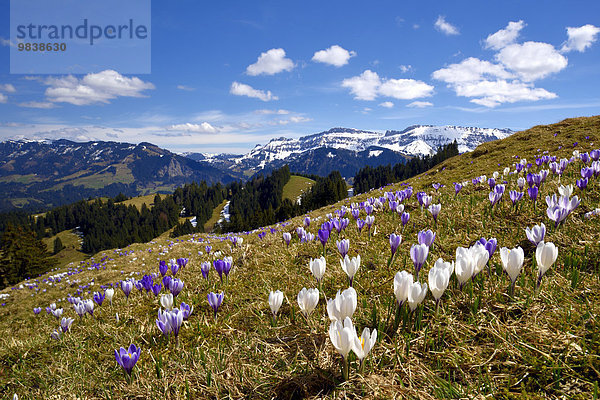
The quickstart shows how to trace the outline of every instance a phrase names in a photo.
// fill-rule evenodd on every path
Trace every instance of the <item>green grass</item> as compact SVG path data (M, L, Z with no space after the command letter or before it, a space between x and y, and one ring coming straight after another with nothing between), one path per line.
M286 184L283 189L283 199L289 199L295 203L299 196L306 192L315 182L314 180L305 177L294 175L292 175L289 180Z
M155 198L156 194L147 194L149 195L141 196L137 196L119 203L127 206L132 205L136 206L137 210L141 210L143 204L146 204L147 207L151 209ZM161 199L162 198L166 197L163 195L161 195Z
M204 231L207 232L212 232L216 223L217 223L220 218L220 215L225 206L228 200L224 200L221 204L214 208L210 219L204 224Z
M464 398L525 399L593 399L600 375L600 216L585 220L582 214L600 204L600 188L596 179L584 193L574 189L583 202L558 230L552 226L545 215L544 196L556 192L558 181L552 174L542 187L537 208L525 199L518 210L512 210L507 197L491 214L486 188L468 185L455 197L452 183L501 170L515 153L533 161L538 147L560 156L570 155L574 148L583 151L600 147L600 117L575 120L546 128L550 132L561 130L563 136L532 137L532 132L520 132L507 140L483 145L476 151L447 160L444 172L431 171L408 181L416 191L427 190L443 207L436 226L427 211L421 211L414 196L404 204L412 219L403 230L399 217L385 210L376 212L373 234L358 233L354 222L339 236L350 239L350 256L362 255L354 286L358 294L358 306L352 320L359 331L365 327L378 328L378 340L360 375L354 355L350 355L350 381L340 382L340 357L328 338L329 320L323 295L329 299L348 285L335 246L338 235L333 232L326 249L327 266L318 307L306 321L300 314L295 298L302 287L316 287L307 262L323 254L320 242L300 243L295 237L287 248L280 235L303 224L300 216L261 241L255 233L242 235L245 244L232 249L230 241L206 234L183 237L178 241L166 238L127 247L128 254L106 251L96 255L88 262L98 262L106 256L106 270L84 270L55 285L40 284L40 294L28 289L2 291L10 294L0 312L0 398L10 398L14 392L21 398L67 397L97 399L138 398L375 398L439 399ZM399 270L414 272L409 253L420 229L434 228L438 236L421 273L421 282L426 282L427 273L437 258L452 260L457 246L469 246L481 237L497 237L500 247L522 246L526 260L512 299L506 294L509 283L502 271L498 249L491 259L491 275L486 271L460 291L452 281L437 312L430 293L413 317L421 322L401 324L396 333L389 330L394 313L393 276ZM177 301L194 305L194 313L181 329L178 342L162 336L155 325L159 300L134 290L128 302L118 288L111 306L107 303L80 321L66 301L57 302L75 322L61 341L50 340L50 333L58 325L52 316L32 314L32 308L55 302L95 279L90 291L132 275L139 279L144 273L157 272L158 260L189 256L190 264L176 275L186 283ZM523 229L544 222L548 228L546 239L559 247L558 262L545 274L539 294L534 289L536 270L532 262L534 248L527 240ZM221 283L213 269L208 282L202 279L200 264L213 258L199 253L207 242L233 259L234 266L228 283ZM131 343L141 346L142 354L129 384L114 358L113 350ZM344 205L384 194L379 189L309 213L313 220L309 230L315 234L327 214ZM267 298L270 290L281 289L286 296L275 328L271 326ZM206 300L208 291L224 291L225 297L216 322ZM394 231L404 237L393 264L388 266L389 248L388 235ZM580 167L576 162L561 179L562 183L573 183ZM438 193L433 193L432 182L446 184ZM517 179L509 177L506 197ZM385 190L403 189L399 182ZM593 123L589 131L579 132Z
M69 184L76 186L83 186L84 188L99 189L114 183L121 183L128 184L133 183L135 179L129 167L125 164L114 164L98 172L88 176L79 176L76 174L72 175L74 179L64 180L60 183L45 191L60 190L66 185ZM111 167L116 167L116 172L110 172L105 170Z
M30 184L28 183L38 182L42 181L42 178L41 178L35 174L22 175L16 174L15 175L11 175L5 176L0 178L0 182L12 182L24 184Z
M55 239L59 237L65 248L51 257L59 260L59 265L65 265L78 262L85 260L88 256L81 251L81 244L80 239L73 230L67 230L58 233L58 234L51 237L42 239L43 242L47 247L50 252L53 252Z

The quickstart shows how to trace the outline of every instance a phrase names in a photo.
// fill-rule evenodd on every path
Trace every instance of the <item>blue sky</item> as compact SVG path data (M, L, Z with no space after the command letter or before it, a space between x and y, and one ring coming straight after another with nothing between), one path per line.
M151 53L151 74L127 74L107 69L74 75L32 75L10 74L9 1L0 1L0 138L63 138L78 140L148 141L174 151L226 152L241 153L276 136L296 137L340 126L371 130L401 129L414 124L454 125L522 129L571 117L600 114L600 3L596 1L484 1L354 2L344 1L262 2L246 1L212 2L185 0L152 2Z

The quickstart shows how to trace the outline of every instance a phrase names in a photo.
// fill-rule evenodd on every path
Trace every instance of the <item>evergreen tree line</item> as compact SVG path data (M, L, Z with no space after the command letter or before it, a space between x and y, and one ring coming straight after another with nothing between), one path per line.
M388 184L404 180L410 178L426 171L445 160L459 154L458 149L458 143L455 141L439 148L437 152L432 156L417 157L409 160L405 163L401 163L395 164L392 168L390 165L374 167L367 166L359 170L354 178L354 193L357 194L366 192L374 188L378 188Z
M198 184L196 183L189 184L175 190L173 196L175 203L183 209L183 215L186 217L196 216L196 227L193 227L188 219L183 223L177 223L171 235L173 237L199 232L204 232L204 225L212 216L213 210L227 198L228 188L219 183L210 186L204 181Z
M0 238L0 290L8 286L16 284L22 280L35 277L47 272L56 266L57 260L49 257L52 255L47 251L46 245L40 240L39 240L34 232L26 227L13 225L12 223L7 223Z
M347 196L346 184L338 171L334 171L326 177L311 176L316 182L300 199L300 203L295 203L289 199L283 199L283 188L290 178L290 168L286 165L280 169L273 171L269 177L257 176L244 185L240 183L232 185L232 194L229 206L230 221L221 224L221 230L225 232L234 232L245 231L276 223L343 199Z
M162 201L160 195L156 195L154 199L154 205L151 209L144 203L139 211L134 205L127 205L116 203L114 198L104 202L99 199L92 201L80 201L69 205L58 207L36 218L33 227L39 237L52 236L61 231L78 228L83 234L82 252L92 253L106 249L118 247L124 247L135 242L147 242L169 229L178 222L180 208L174 201L172 196L167 196Z

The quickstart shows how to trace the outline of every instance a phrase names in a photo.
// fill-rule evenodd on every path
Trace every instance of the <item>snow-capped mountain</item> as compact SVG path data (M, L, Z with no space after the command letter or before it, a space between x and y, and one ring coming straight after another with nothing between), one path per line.
M456 140L461 153L474 150L479 144L507 137L514 132L508 129L447 126L415 125L401 131L391 130L384 132L367 131L348 128L335 128L319 133L292 139L284 137L273 139L264 145L257 145L249 152L243 156L223 155L209 157L196 155L191 157L234 171L250 171L255 172L272 170L288 163L294 172L325 174L337 169L346 177L352 176L362 167L366 165L374 166L404 161L408 157L432 155L442 146Z

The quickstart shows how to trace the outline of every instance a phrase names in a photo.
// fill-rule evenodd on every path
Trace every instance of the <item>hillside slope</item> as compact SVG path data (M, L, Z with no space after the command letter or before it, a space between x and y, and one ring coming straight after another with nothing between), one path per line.
M221 182L226 183L232 181L233 177L207 164L202 164L147 143L133 144L101 141L81 143L64 140L55 141L8 141L0 143L0 189L4 193L0 205L0 210L8 210L15 207L36 208L47 208L76 201L90 197L114 197L120 192L131 195L173 191L175 187L194 181Z
M47 398L58 392L84 398L378 398L444 399L449 398L546 399L591 399L598 390L600 357L600 215L588 214L600 206L599 178L591 176L586 189L573 188L581 202L558 228L547 216L545 197L558 192L559 176L550 172L539 190L537 205L526 194L515 209L509 198L509 190L519 190L514 166L526 157L531 173L551 167L541 157L572 158L574 149L584 154L600 147L600 117L567 119L557 124L535 127L499 141L480 145L475 151L449 159L435 170L309 213L312 221L306 230L315 234L331 213L392 194L412 186L414 195L400 202L411 216L405 227L384 197L375 209L373 227L359 232L348 210L345 214L351 224L339 233L334 229L325 247L318 241L300 242L295 229L303 224L303 217L237 236L244 240L235 247L229 236L196 235L173 241L162 239L97 254L87 263L71 265L2 292L4 305L0 309L0 397ZM412 314L404 304L395 330L396 299L393 289L394 274L403 270L416 275L410 253L420 230L431 229L437 234L418 279L425 284L436 259L456 260L456 248L473 246L480 238L497 238L498 246L483 271L460 288L454 275L438 309L430 291ZM362 369L354 353L349 351L350 378L342 383L341 357L332 344L326 302L349 285L335 241L349 239L349 257L361 256L359 268L352 282L358 298L352 320L359 335L363 328L377 329L377 340ZM117 283L121 280L158 272L158 260L187 257L190 263L175 275L185 283L175 302L193 305L193 311L176 338L162 335L156 323L160 297L135 289L127 300ZM559 256L543 277L538 291L535 246L528 240L524 230L542 222L546 225L545 242L555 243ZM309 270L309 261L325 253L326 266L317 308L306 317L301 314L296 298L301 289L319 286ZM77 317L67 295L89 299L95 291L116 285L113 303L95 307L94 317ZM510 281L502 266L500 248L521 246L525 260L512 297L509 293ZM51 315L32 313L33 307L47 307L52 301L75 321L59 341L49 338L58 321ZM142 349L130 383L115 359L114 350L134 343ZM212 268L208 280L202 279L201 262L231 255L234 268L223 282ZM489 178L498 170L498 182L506 181L503 198L491 208L487 181L473 184L471 180L485 174ZM570 161L560 179L560 184L575 184L582 170L593 163L584 157ZM274 327L267 299L270 290L281 290L285 297ZM429 211L420 207L416 197L422 189L442 208L436 222ZM225 293L216 317L206 299L209 292ZM390 234L402 234L402 242L390 263ZM285 231L294 237L287 246L281 237ZM466 182L457 195L452 182ZM359 210L361 220L366 218L367 206ZM436 191L431 184L445 184Z

